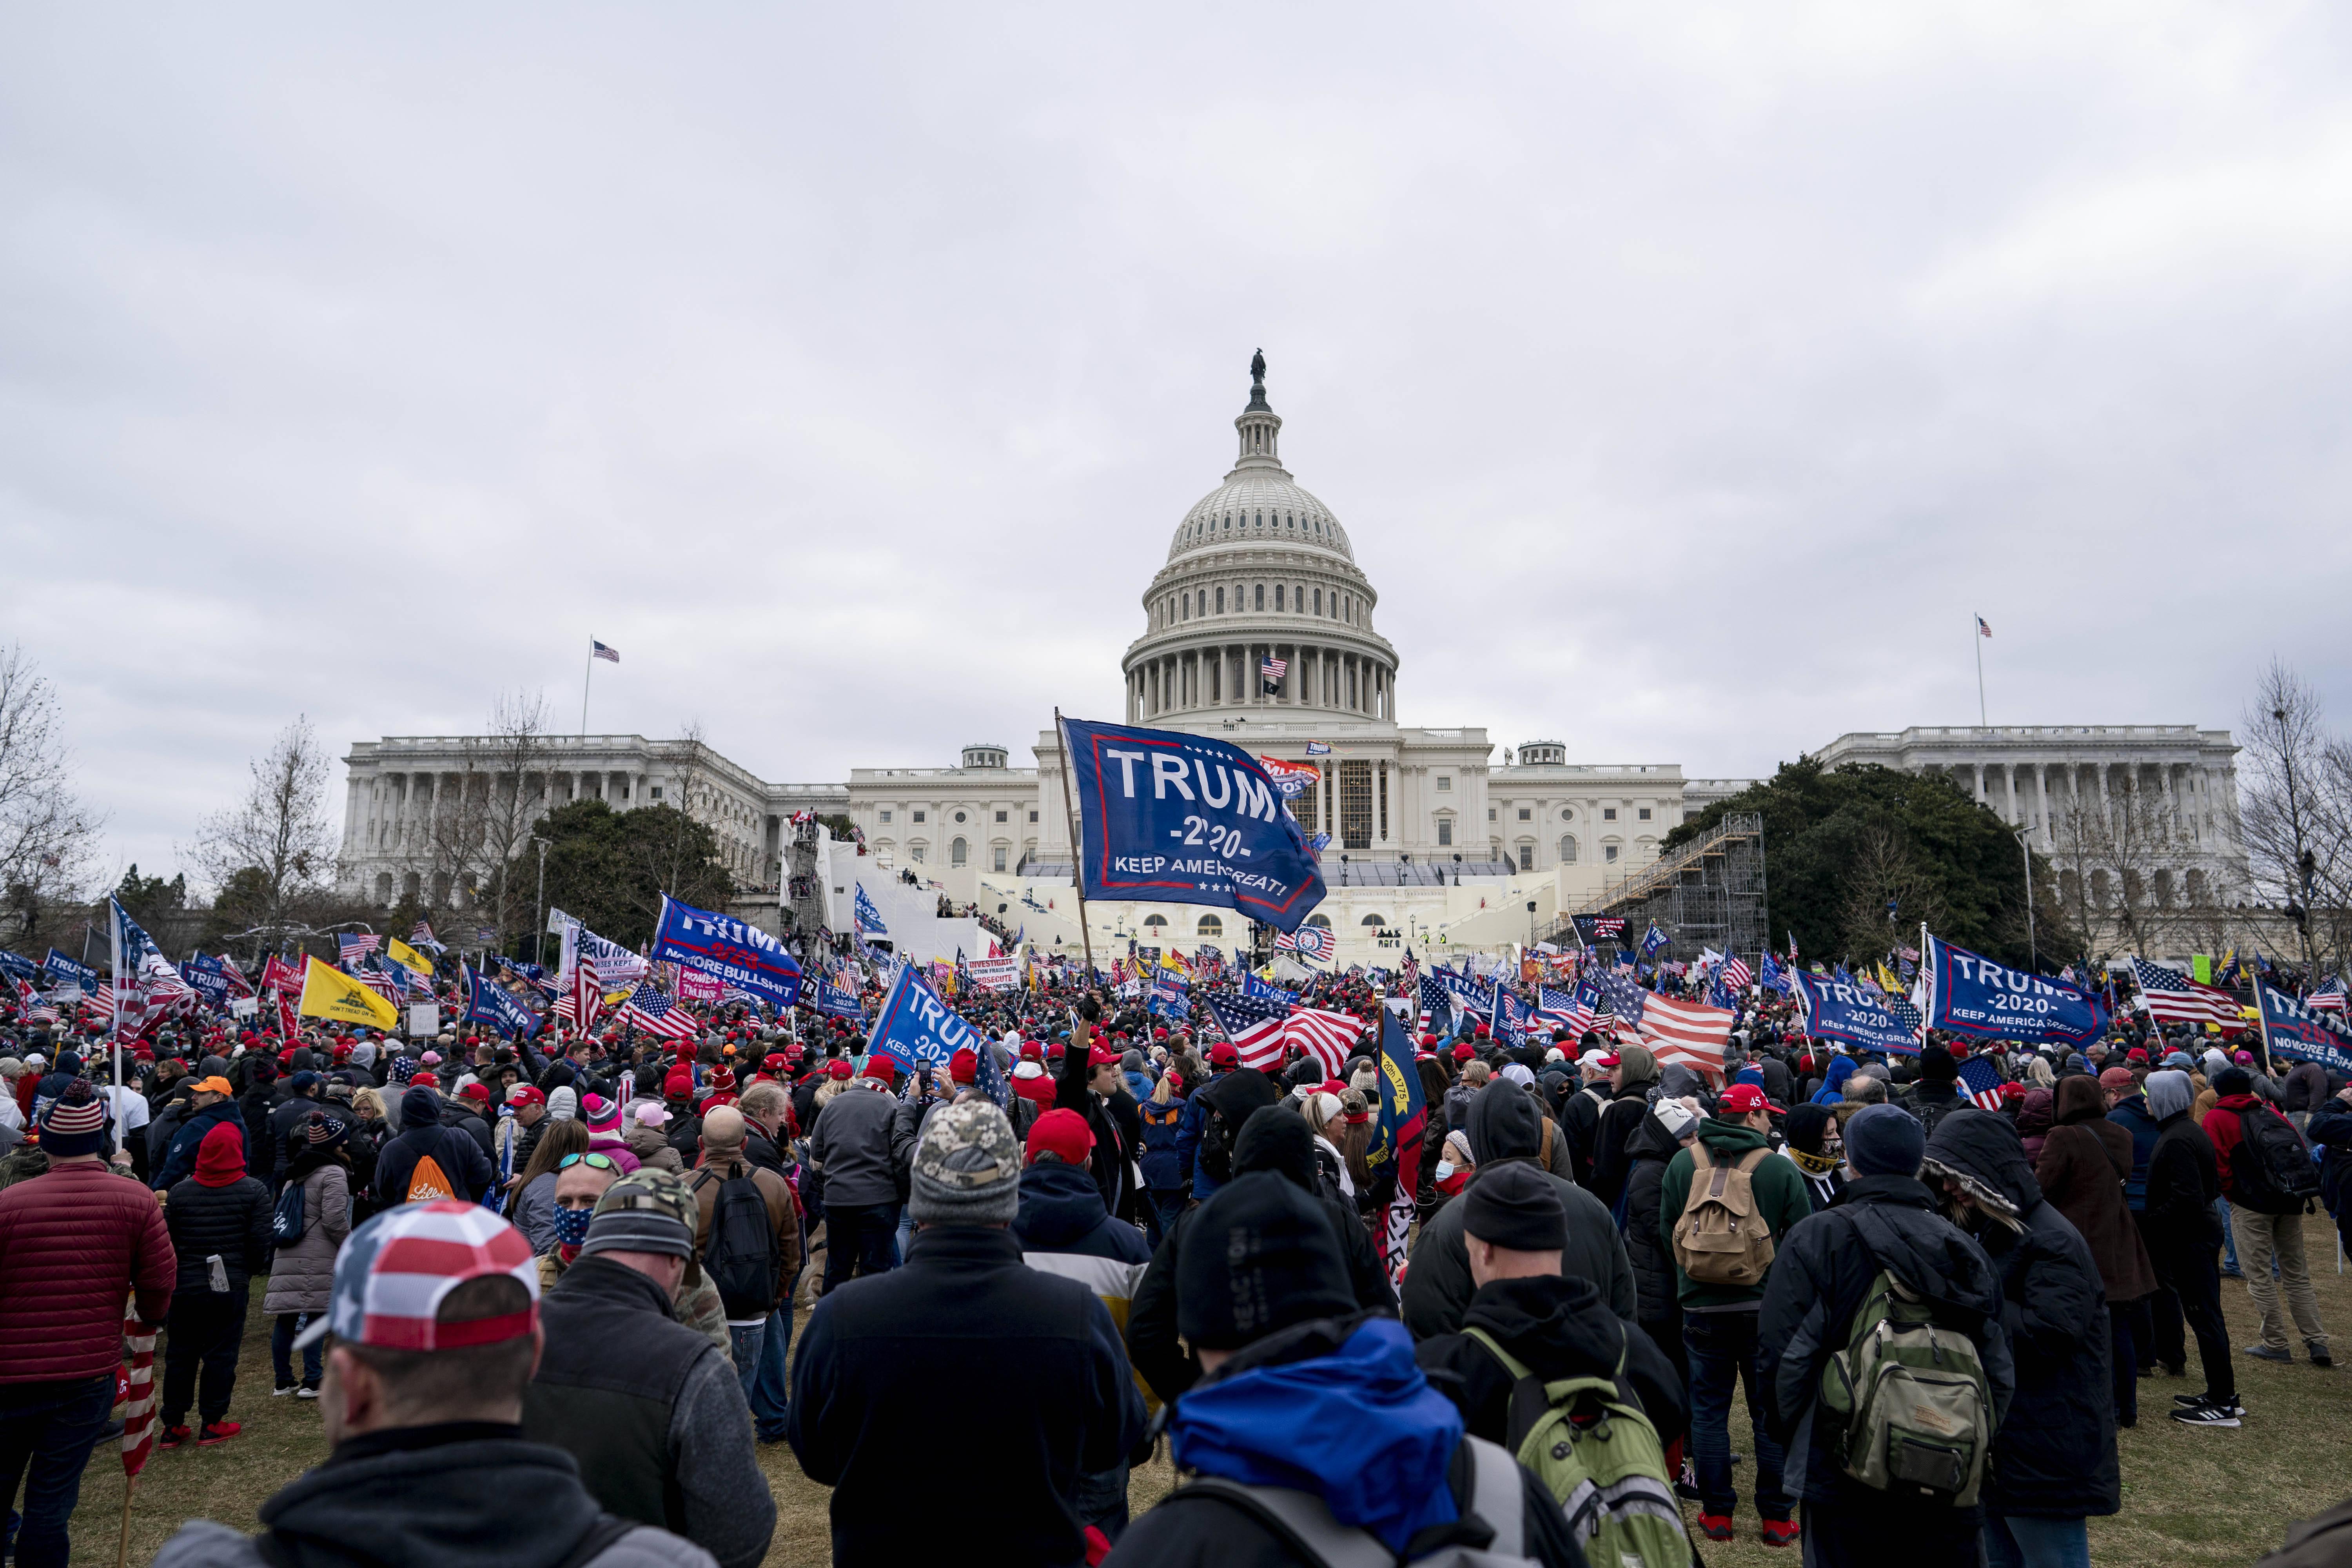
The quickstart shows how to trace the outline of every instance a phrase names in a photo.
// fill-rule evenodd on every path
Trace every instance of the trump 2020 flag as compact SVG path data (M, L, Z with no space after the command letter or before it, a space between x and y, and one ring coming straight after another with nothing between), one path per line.
M901 964L883 1003L868 1041L868 1052L879 1051L890 1057L902 1070L912 1072L920 1062L944 1066L957 1050L969 1047L978 1052L990 1048L986 1037L949 1008L915 963Z
M1228 909L1286 932L1295 931L1325 895L1325 884L1300 826L1282 805L1281 791L1255 755L1210 738L1135 726L1064 720L1062 726L1081 818L1079 866L1084 896L1096 899L1202 904Z
M1981 1037L2084 1046L2104 1037L2110 1018L2103 1004L2085 988L2063 980L2015 970L1931 936L1924 943L1923 966L1926 972L1926 1022L1931 1028Z
M773 936L730 916L709 912L679 903L664 895L650 958L656 962L669 961L718 977L725 984L779 1008L793 1006L802 989L803 970Z
M888 939L888 931L878 910L860 882L854 885L853 910L856 933L862 939Z

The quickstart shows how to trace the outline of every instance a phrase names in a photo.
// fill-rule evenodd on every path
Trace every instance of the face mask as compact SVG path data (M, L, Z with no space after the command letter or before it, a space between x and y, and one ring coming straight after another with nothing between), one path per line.
M593 1215L593 1208L572 1209L559 1207L554 1210L553 1227L559 1241L562 1246L575 1247L584 1243Z

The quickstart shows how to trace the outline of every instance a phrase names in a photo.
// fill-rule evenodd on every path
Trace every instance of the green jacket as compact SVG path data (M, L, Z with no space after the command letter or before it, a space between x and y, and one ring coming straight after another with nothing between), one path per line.
M1750 1176L1751 1189L1772 1234L1777 1255L1788 1230L1814 1212L1801 1168L1786 1157L1772 1153L1757 1164ZM1669 1258L1674 1254L1674 1231L1684 1211L1696 1166L1692 1152L1687 1148L1677 1152L1664 1174L1658 1216L1662 1243ZM1710 1118L1700 1123L1698 1135L1715 1163L1734 1163L1751 1151L1769 1148L1767 1137L1744 1124ZM1749 1288L1695 1284L1676 1262L1677 1300L1685 1310L1761 1300L1769 1279Z

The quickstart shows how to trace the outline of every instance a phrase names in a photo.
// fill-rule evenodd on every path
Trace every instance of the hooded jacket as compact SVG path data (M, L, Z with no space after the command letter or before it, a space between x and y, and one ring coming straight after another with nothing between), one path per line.
M1624 1145L1641 1119L1647 1114L1649 1091L1659 1080L1659 1071L1653 1054L1644 1047L1625 1045L1619 1051L1622 1084L1599 1116L1595 1135L1591 1190L1604 1208L1613 1209L1628 1174Z
M1843 1100L1843 1085L1853 1075L1858 1065L1853 1058L1841 1056L1832 1058L1821 1088L1811 1097L1812 1103L1833 1108Z
M2138 1300L2153 1292L2158 1285L2139 1231L2126 1204L2123 1184L2133 1165L2132 1134L2105 1115L2103 1096L2095 1080L2075 1078L2061 1082L2058 1099L2066 1108L2048 1136L2033 1172L2046 1199L2063 1214L2084 1239L2096 1264L2110 1305Z
M1465 1315L1465 1331L1422 1341L1413 1356L1433 1385L1454 1403L1472 1435L1506 1444L1514 1377L1488 1348L1467 1332L1472 1328L1483 1330L1544 1382L1579 1376L1617 1377L1620 1369L1655 1427L1668 1439L1687 1426L1687 1409L1681 1377L1646 1332L1610 1312L1593 1284L1581 1279L1556 1276L1493 1280L1477 1289Z
M2096 1265L2081 1235L2042 1194L2013 1128L1997 1113L1972 1109L1948 1116L1926 1146L1926 1172L1961 1182L1974 1202L1974 1234L2001 1275L2000 1314L2015 1359L2015 1396L1998 1432L1983 1500L1993 1513L2069 1519L2119 1511L2120 1483L2110 1369L2111 1343L2105 1299Z
M1772 1428L1787 1446L1783 1485L1810 1503L1882 1510L1886 1496L1846 1479L1831 1452L1835 1423L1818 1420L1822 1373L1828 1358L1844 1349L1855 1314L1883 1268L1936 1305L1938 1321L1968 1334L1979 1351L1993 1398L1996 1429L2008 1408L2017 1382L2002 1319L2000 1276L1982 1247L1940 1215L1929 1189L1912 1177L1873 1175L1851 1180L1832 1205L1790 1233L1769 1272L1759 1321L1759 1373Z
M1402 1297L1403 1319L1417 1339L1459 1331L1474 1291L1465 1236L1465 1204L1450 1202L1422 1227L1412 1252ZM1560 1273L1591 1280L1612 1312L1630 1322L1635 1319L1638 1299L1624 1242L1609 1210L1591 1194L1561 1177L1545 1173L1559 1192L1567 1213L1568 1237ZM1472 1183L1497 1165L1515 1160L1533 1161L1540 1142L1540 1119L1533 1101L1515 1086L1498 1081L1488 1086L1472 1102L1466 1130L1478 1167ZM1609 1111L1631 1110L1625 1134L1630 1137L1635 1117L1647 1115L1646 1106L1636 1100L1612 1102Z
M2145 1092L2133 1092L2119 1099L2105 1119L2125 1131L2132 1143L2132 1164L2124 1183L2126 1207L2137 1214L2146 1209L2149 1163L2159 1134L2159 1120L2150 1109Z
M1682 1152L1680 1143L1654 1115L1645 1116L1635 1128L1625 1145L1630 1167L1622 1202L1624 1244L1636 1289L1638 1318L1644 1323L1672 1319L1677 1311L1677 1271L1671 1249L1662 1243L1659 1224L1662 1188L1668 1163Z
M225 1099L208 1107L190 1112L172 1134L162 1159L157 1163L150 1184L155 1190L165 1191L192 1175L203 1139L217 1124L234 1127L240 1140L246 1136L246 1121L236 1100Z
M2204 1254L2206 1268L2213 1267L2212 1253L2221 1245L2223 1223L2214 1205L2221 1192L2218 1161L2211 1141L2189 1110L2182 1109L2160 1120L2158 1137L2150 1158L2143 1223L2152 1262L2168 1275L2174 1272L2172 1260Z
M486 1193L495 1178L489 1161L478 1143L463 1130L439 1124L440 1096L427 1085L421 1082L406 1090L400 1101L403 1132L383 1146L377 1158L374 1186L379 1204L390 1207L405 1202L414 1172L421 1159L431 1156L452 1183L457 1198L471 1202Z
M2254 1092L2221 1096L2202 1118L2202 1125L2215 1150L2222 1193L2234 1205L2242 1202L2231 1168L2231 1157L2244 1138L2242 1113L2265 1116L2281 1115Z
M1348 1268L1352 1293L1360 1309L1395 1313L1399 1300L1386 1268L1365 1227L1350 1205L1323 1189L1318 1180L1313 1139L1301 1116L1285 1105L1257 1107L1242 1129L1233 1147L1234 1176L1274 1170L1315 1198L1331 1223ZM1187 1210L1168 1229L1135 1289L1126 1326L1125 1341L1132 1366L1162 1401L1170 1401L1198 1380L1198 1366L1179 1343L1175 1283L1184 1232L1194 1210Z
M1790 1160L1771 1158L1767 1135L1744 1123L1710 1117L1698 1123L1698 1138L1712 1163L1729 1165L1762 1151L1750 1175L1750 1192L1771 1233L1777 1249L1790 1229L1813 1213L1811 1193L1799 1168ZM1686 1312L1741 1309L1761 1301L1764 1286L1705 1285L1692 1280L1673 1258L1673 1234L1685 1208L1697 1165L1693 1151L1679 1148L1667 1164L1662 1184L1655 1224L1659 1241L1675 1268L1677 1300Z
M1087 1171L1059 1163L1035 1164L1022 1173L1019 1182L1019 1205L1012 1226L1025 1265L1082 1283L1097 1294L1123 1334L1137 1288L1152 1253L1135 1226L1113 1220L1104 1208L1099 1190Z
M1248 1344L1175 1405L1168 1424L1176 1467L1244 1484L1290 1488L1319 1495L1339 1523L1370 1531L1395 1553L1421 1530L1441 1530L1461 1520L1472 1489L1461 1414L1423 1378L1402 1327L1383 1316L1310 1321ZM1111 1568L1296 1568L1301 1560L1255 1517L1203 1492L1185 1500L1181 1489L1129 1525L1105 1563ZM1551 1568L1582 1563L1559 1509L1538 1479L1521 1468L1522 1532L1528 1555Z
M581 1545L601 1511L582 1484L575 1462L562 1450L521 1440L518 1426L466 1422L368 1433L340 1444L323 1464L302 1474L261 1505L258 1518L271 1538L271 1554L266 1559L253 1539L211 1521L191 1521L171 1538L153 1561L163 1568L401 1568L418 1563L443 1568L557 1568ZM583 1568L716 1568L709 1552L661 1530L640 1526L623 1535Z

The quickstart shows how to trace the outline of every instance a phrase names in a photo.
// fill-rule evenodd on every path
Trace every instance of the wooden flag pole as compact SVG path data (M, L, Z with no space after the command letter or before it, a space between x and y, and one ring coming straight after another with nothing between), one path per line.
M1064 750L1064 764L1061 774L1066 810L1066 824L1071 844L1073 870L1085 959L1087 968L1087 985L1094 984L1096 970L1092 955L1084 890L1083 847L1076 826L1070 776L1074 764L1074 753L1063 717L1057 706L1054 711L1057 732Z
M132 1500L140 1475L134 1473L126 1477L125 1493L121 1516L115 1568L126 1568L131 1514Z

